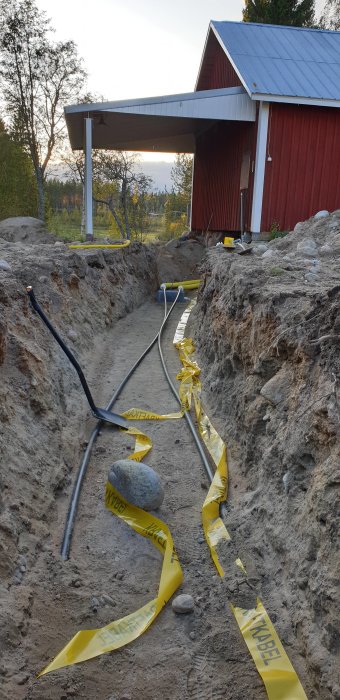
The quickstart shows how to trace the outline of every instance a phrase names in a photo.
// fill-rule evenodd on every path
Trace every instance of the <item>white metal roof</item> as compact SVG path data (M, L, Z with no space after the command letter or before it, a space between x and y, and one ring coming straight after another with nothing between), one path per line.
M324 106L340 106L340 32L333 31L240 22L222 22L212 21L210 26L251 98L257 100L296 102L303 104L312 104Z
M93 148L99 148L146 151L181 152L194 152L195 136L211 126L216 121L255 121L255 105L250 99L244 88L236 87L166 96L162 96L121 101L72 105L65 107L65 115L72 149L83 149L83 131L84 117L93 117Z

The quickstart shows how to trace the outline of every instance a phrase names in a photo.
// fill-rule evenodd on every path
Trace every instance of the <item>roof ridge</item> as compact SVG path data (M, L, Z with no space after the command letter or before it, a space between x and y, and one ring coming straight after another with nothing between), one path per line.
M340 34L340 31L320 28L316 27L300 27L288 25L273 24L265 23L249 22L230 20L215 20L211 19L210 23L215 25L218 24L228 24L246 26L268 27L273 28L295 30L301 31L314 32L319 32L329 34Z

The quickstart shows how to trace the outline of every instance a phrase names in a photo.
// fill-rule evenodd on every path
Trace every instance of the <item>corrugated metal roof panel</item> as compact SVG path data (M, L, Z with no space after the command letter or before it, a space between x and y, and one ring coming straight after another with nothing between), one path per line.
M246 88L255 99L257 95L276 95L316 99L340 100L340 32L260 24L211 21L211 26L234 64L242 79Z

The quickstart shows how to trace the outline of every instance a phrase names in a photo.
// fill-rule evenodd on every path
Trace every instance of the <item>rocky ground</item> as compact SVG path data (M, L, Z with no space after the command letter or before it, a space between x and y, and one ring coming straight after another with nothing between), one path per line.
M117 431L105 428L97 443L84 486L69 562L62 562L59 551L74 476L94 423L73 369L28 304L25 287L32 283L37 297L82 364L98 405L104 406L123 375L157 331L164 310L152 301L159 281L198 276L197 267L203 256L203 283L189 328L198 342L206 408L229 447L230 488L226 521L238 554L246 564L252 586L250 605L259 593L311 700L340 699L337 657L339 650L338 544L336 534L339 500L338 386L340 211L322 220L306 222L286 238L257 246L254 255L238 256L223 249L207 250L201 244L172 242L163 248L134 245L123 251L71 251L61 243L34 245L20 239L0 241L0 409L1 413L0 530L0 700L138 700L264 700L266 694L231 614L229 602L242 602L242 583L228 572L223 582L216 575L202 535L200 513L208 483L183 420L138 425L153 438L154 448L145 461L159 473L166 496L158 514L171 528L184 573L184 582L178 592L193 595L194 612L177 616L168 604L149 631L130 646L79 665L36 679L35 675L77 631L107 624L144 604L157 590L161 562L157 551L104 509L103 494L110 464L132 452L132 439ZM176 409L154 350L124 391L116 410L137 406L163 412ZM171 340L182 309L175 310L163 342L172 377L179 367Z
M225 434L236 463L231 479L232 496L228 508L234 536L244 554L242 559L258 573L265 600L281 598L281 610L277 618L289 616L297 645L296 650L306 660L309 676L317 697L326 700L340 697L339 556L340 473L339 469L340 285L340 210L331 215L297 225L295 231L284 238L256 246L255 255L238 257L222 249L210 250L195 313L195 334L204 367L204 387L213 404L215 415L225 420Z

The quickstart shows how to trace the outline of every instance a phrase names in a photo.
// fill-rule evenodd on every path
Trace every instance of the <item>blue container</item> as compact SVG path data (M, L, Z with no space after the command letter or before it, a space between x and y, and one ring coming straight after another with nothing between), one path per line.
M176 289L172 290L168 289L166 291L166 298L167 302L174 302L175 299L177 295L178 290ZM157 291L156 296L156 301L159 303L164 303L164 293L161 289ZM180 302L185 303L186 300L184 296L184 290L181 290L178 297L177 301Z

